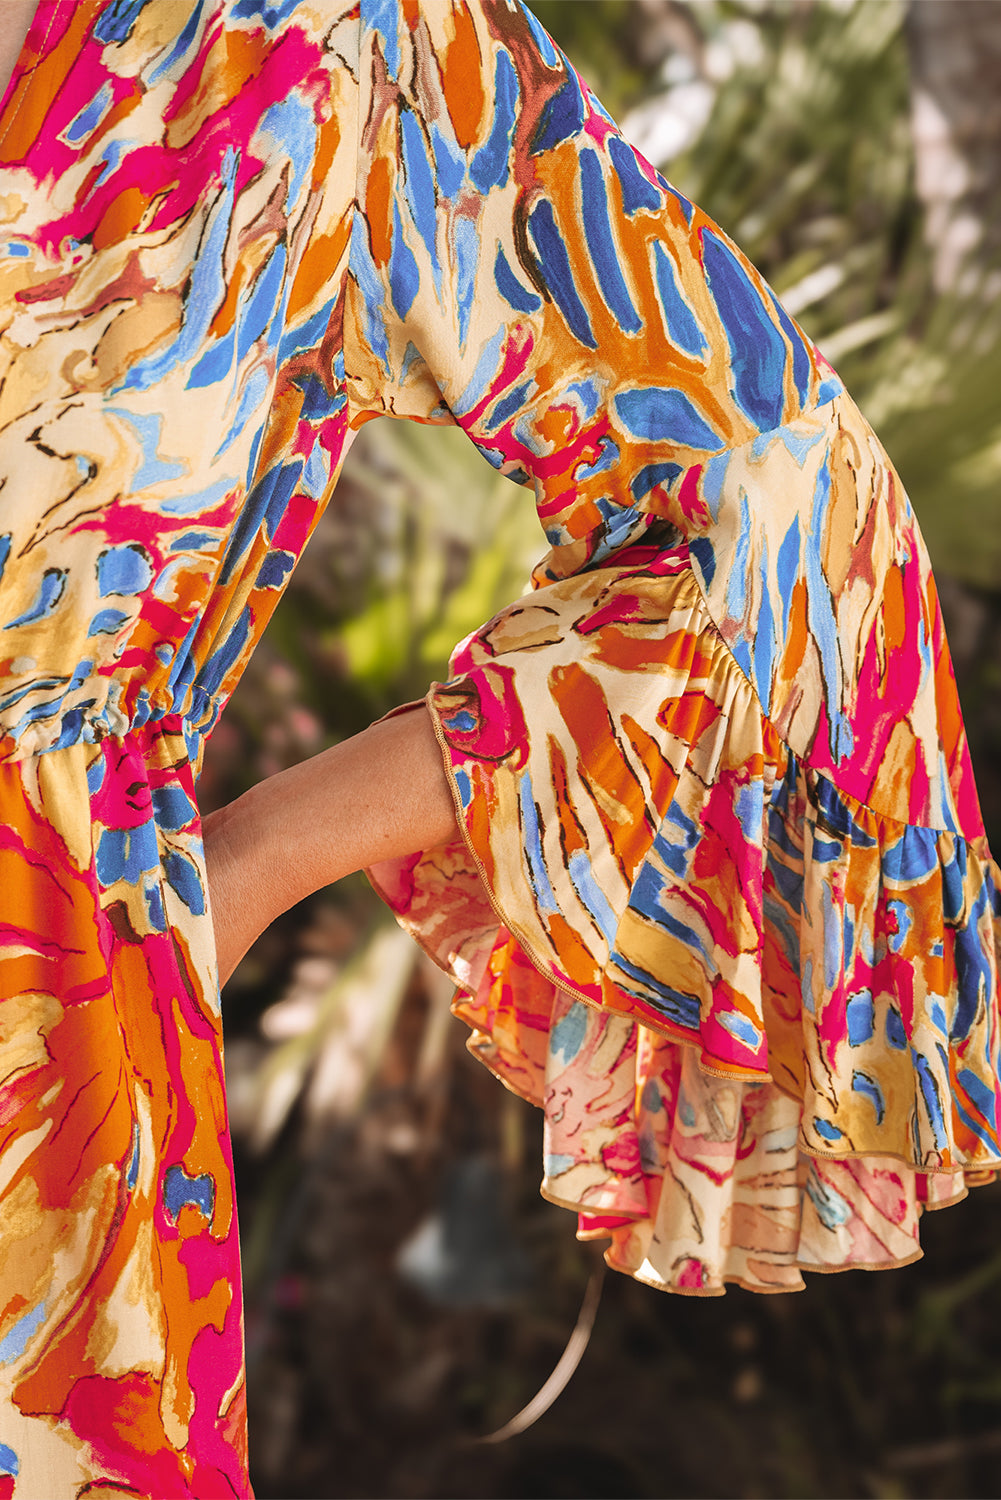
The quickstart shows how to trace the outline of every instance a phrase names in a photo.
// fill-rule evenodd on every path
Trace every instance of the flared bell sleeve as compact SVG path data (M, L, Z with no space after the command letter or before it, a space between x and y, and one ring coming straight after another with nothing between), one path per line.
M370 872L397 917L455 979L473 1050L511 1086L546 1109L545 1193L581 1214L581 1233L611 1236L610 1262L660 1286L711 1294L730 1279L765 1291L800 1285L799 1266L896 1265L915 1257L920 1209L954 1199L998 1166L997 871L986 844L930 564L900 478L840 381L730 238L636 153L528 10L505 0L362 0L358 185L345 316L345 367L353 423L380 413L459 424L495 469L531 487L549 548L525 593L462 643L428 698L454 794L462 838Z

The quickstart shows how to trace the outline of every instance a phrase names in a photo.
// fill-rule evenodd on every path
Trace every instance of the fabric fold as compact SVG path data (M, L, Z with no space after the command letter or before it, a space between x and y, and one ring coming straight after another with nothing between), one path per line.
M656 1285L707 1296L731 1281L762 1291L801 1287L801 1270L901 1265L919 1256L919 1213L956 1200L1000 1167L997 992L998 873L984 841L879 815L803 764L780 738L711 617L677 534L623 549L611 564L542 586L499 615L456 651L453 678L428 695L460 814L461 840L369 872L394 912L460 987L454 1010L472 1029L470 1049L509 1086L545 1110L543 1195L578 1212L583 1237L609 1236L609 1264Z

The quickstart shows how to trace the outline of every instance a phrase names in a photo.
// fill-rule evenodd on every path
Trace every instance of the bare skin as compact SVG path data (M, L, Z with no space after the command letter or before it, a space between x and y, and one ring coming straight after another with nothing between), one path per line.
M455 810L442 756L427 709L423 706L396 718L380 721L348 740L261 783L234 802L205 819L204 832L207 868L221 982L225 983L249 946L278 915L317 889L359 869L452 840L457 836Z
M37 6L37 0L0 0L0 94L5 90L21 53L25 39Z

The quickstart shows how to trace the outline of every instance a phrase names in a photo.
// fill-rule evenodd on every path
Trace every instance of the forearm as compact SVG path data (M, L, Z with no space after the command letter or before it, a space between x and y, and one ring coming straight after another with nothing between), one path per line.
M206 860L223 983L249 943L279 914L320 887L376 862L440 844L456 836L455 811L441 753L426 707L377 723L354 737L255 786L237 800L205 820Z

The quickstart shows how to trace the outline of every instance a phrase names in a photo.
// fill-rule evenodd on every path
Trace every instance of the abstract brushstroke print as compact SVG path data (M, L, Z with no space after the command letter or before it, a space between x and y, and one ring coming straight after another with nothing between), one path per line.
M372 872L398 917L455 978L476 1054L546 1113L545 1193L579 1212L581 1234L607 1236L611 1264L659 1286L707 1295L731 1280L764 1291L801 1286L800 1269L900 1264L918 1255L917 1218L998 1169L997 872L985 843L930 566L899 478L837 378L726 235L636 154L528 11L513 0L42 0L0 113L0 1497L247 1495L238 1242L222 1073L221 1022L196 789L201 752L332 491L353 431L376 414L461 425L492 466L532 489L548 548L524 596L456 648L450 680L429 693L464 837Z

